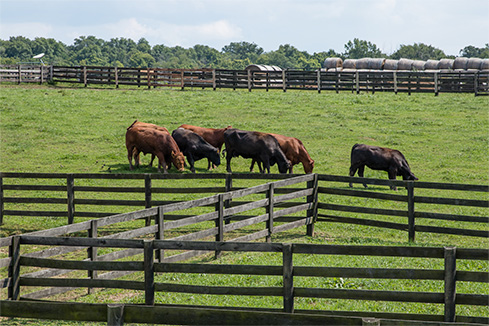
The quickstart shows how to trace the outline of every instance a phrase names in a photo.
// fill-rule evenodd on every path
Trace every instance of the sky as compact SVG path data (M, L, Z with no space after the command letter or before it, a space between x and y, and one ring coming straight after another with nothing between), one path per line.
M187 49L197 44L209 46L220 51L231 42L253 42L267 52L277 50L280 45L289 44L301 51L306 51L311 54L332 49L339 53L345 52L345 44L356 38L374 43L383 53L392 54L401 46L422 43L442 50L448 55L459 55L461 49L470 45L481 48L489 41L489 0L297 0L102 0L0 0L0 39L7 40L13 36L23 36L33 39L37 37L53 38L71 46L78 37L91 35L108 41L112 38L129 38L135 41L144 38L152 45L181 46Z

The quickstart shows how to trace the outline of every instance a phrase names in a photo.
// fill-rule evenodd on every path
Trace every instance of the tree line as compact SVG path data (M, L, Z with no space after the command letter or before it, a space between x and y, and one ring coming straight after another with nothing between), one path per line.
M0 64L14 64L37 61L31 57L44 52L43 61L50 64L76 66L158 67L165 68L189 68L243 69L250 64L258 64L275 65L282 68L315 69L322 67L324 60L329 57L340 57L344 59L357 59L365 57L398 59L403 58L419 60L450 58L440 49L421 43L416 43L412 45L401 45L398 50L390 55L385 54L374 44L368 41L355 38L344 45L344 52L338 53L331 49L327 51L310 54L289 44L281 45L276 51L265 52L263 48L254 43L246 42L233 42L223 47L220 51L205 45L196 45L190 48L184 48L180 46L170 47L162 44L151 46L145 38L141 38L137 42L128 38L113 38L108 41L92 36L81 36L75 39L73 45L67 45L52 38L37 37L33 40L22 36L17 36L4 40L0 40ZM489 58L489 44L485 44L484 48L480 48L470 45L460 50L460 56L467 57Z

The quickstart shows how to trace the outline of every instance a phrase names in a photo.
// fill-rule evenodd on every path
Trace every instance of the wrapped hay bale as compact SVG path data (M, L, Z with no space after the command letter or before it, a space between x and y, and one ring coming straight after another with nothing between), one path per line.
M370 58L368 61L368 69L373 70L381 70L384 68L384 64L386 60L385 58Z
M438 68L440 61L438 60L427 60L425 64L425 71L433 71L438 70Z
M359 70L366 70L368 69L368 65L370 58L360 58L362 59L358 59L356 63L356 69Z
M482 59L481 66L480 65L480 70L485 71L485 72L489 71L489 59Z
M483 60L479 58L469 58L467 64L467 71L474 72L481 70L481 68Z
M384 65L383 69L386 70L397 70L398 68L398 60L390 59L386 59L384 63Z
M422 60L414 60L412 65L412 69L418 71L423 71L425 70L425 66L426 62Z
M401 58L398 63L398 70L405 70L409 71L412 70L413 62L413 60L409 59L407 59Z
M356 65L357 59L346 59L343 63L343 71L350 70L348 71L356 70Z
M329 69L335 69L342 68L343 64L343 60L341 58L337 58L333 57L334 58L327 58L325 59L323 67L329 71Z
M465 70L467 69L468 59L469 58L462 57L458 57L454 59L453 69L456 71L460 71Z
M453 70L454 59L441 59L439 63L438 68L439 69L443 72L448 72Z

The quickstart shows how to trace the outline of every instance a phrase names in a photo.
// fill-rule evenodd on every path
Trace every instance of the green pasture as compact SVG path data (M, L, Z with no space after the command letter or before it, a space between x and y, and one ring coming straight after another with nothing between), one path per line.
M315 161L315 172L322 174L348 175L350 150L356 142L399 149L405 155L414 174L422 181L489 185L489 97L476 97L470 94L398 94L388 93L362 94L304 91L261 91L231 90L121 89L44 86L34 85L28 86L0 85L0 172L111 173L157 172L156 168L147 167L150 156L142 156L142 168L130 172L124 138L127 127L136 119L167 127L171 131L184 123L220 129L229 125L241 129L276 133L300 138ZM305 237L305 227L276 235L273 241L360 245L408 245L406 232L346 224L317 223L315 237ZM443 306L399 303L297 299L296 309L361 310L443 314ZM418 284L380 280L316 279L299 281L297 286L369 289L374 288L404 291L443 291L442 281ZM243 305L280 308L281 298L229 298L223 303L214 296L163 294L157 296L158 303ZM241 276L231 276L207 280L201 276L164 275L156 281L195 284L235 285L243 283L249 286L280 286L281 279ZM0 226L0 237L66 224L65 218L6 216L4 225ZM489 248L488 240L480 238L418 233L415 245ZM67 299L86 302L144 302L143 294L109 290ZM340 266L348 264L382 267L389 262L361 257L337 257L326 262L319 257L302 257L304 264ZM280 264L275 256L249 254L237 255L225 254L222 258L210 263ZM487 216L487 208L450 208L431 205L430 209L439 212ZM489 293L488 284L460 284L461 293ZM484 316L489 314L488 307L459 307L456 314ZM233 172L245 173L249 171L250 160L234 158L231 163ZM335 196L333 203L371 206L369 199L342 198ZM489 271L488 262L464 261L463 266L469 270ZM424 261L401 262L396 268L426 267ZM364 176L375 178L387 178L387 173L367 169ZM380 208L405 209L405 204L386 202ZM29 324L27 319L0 320L8 325ZM206 173L207 161L196 162L197 173ZM468 199L488 199L488 194L467 194ZM108 181L85 180L86 185L107 185ZM371 186L370 191L396 193L384 187ZM404 218L380 217L387 221L405 223ZM486 230L488 225L471 223L470 228ZM179 180L178 187L203 182ZM225 158L215 172L226 173ZM426 268L442 269L443 262L439 261ZM443 221L427 221L428 225L446 226ZM424 190L421 195L436 196L436 191ZM239 181L234 186L256 185L251 182ZM302 165L296 165L294 173L303 173ZM448 227L461 227L464 222L455 222ZM406 194L406 189L398 189L397 194ZM279 173L275 165L271 173ZM169 173L181 173L172 168ZM129 195L118 194L118 199ZM456 197L457 191L447 197ZM339 184L334 187L348 187Z

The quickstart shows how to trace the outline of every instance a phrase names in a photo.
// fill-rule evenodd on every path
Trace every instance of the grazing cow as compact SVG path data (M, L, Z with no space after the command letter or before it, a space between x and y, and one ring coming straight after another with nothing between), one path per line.
M189 164L192 172L195 173L194 162L204 158L206 158L218 167L220 164L220 157L218 149L206 142L202 137L195 133L187 129L182 128L178 128L172 132L172 136L178 145L180 149L186 157Z
M132 127L144 127L146 128L159 130L166 133L170 134L170 133L167 128L159 126L154 124L141 122L137 120L135 120L131 126L128 129ZM134 155L135 167L139 167L140 163L140 159L139 152L135 147L134 151ZM150 163L149 164L150 168L152 166L155 156L156 155L152 154Z
M182 124L179 128L187 129L192 131L200 136L211 145L218 149L220 153L223 143L224 145L224 132L233 127L229 126L225 128L217 129L211 128L207 128L196 126L186 124ZM212 165L211 161L208 159L208 169L211 169Z
M161 167L163 167L165 173L167 173L167 168L170 168L172 162L179 171L184 171L184 167L185 159L177 144L170 134L154 128L148 128L135 126L131 126L126 133L126 146L128 154L128 158L131 170L133 169L132 162L132 158L135 150L139 155L139 152L155 154L159 158L158 171L161 172Z
M232 173L230 163L232 158L240 156L253 159L258 162L263 164L263 169L259 169L261 173L265 173L265 168L269 174L270 173L270 166L273 166L276 162L280 173L286 173L290 167L290 163L281 149L276 139L272 136L268 134L254 131L244 131L233 128L225 131L224 134L224 138L226 147L227 171Z
M305 148L302 142L298 139L293 137L289 137L272 133L271 135L276 138L278 142L280 147L291 164L289 169L289 173L293 173L293 166L297 164L302 163L304 170L306 174L312 173L314 166L314 162ZM253 160L251 164L250 171L252 173L255 161Z
M395 180L397 176L402 176L404 180L419 180L411 171L408 162L400 151L392 149L362 144L356 144L352 147L351 156L350 176L354 176L357 170L360 178L364 176L365 165L374 170L382 170L388 172L389 179ZM396 190L396 187L391 186L391 189ZM352 183L349 183L350 187L352 187ZM363 184L365 188L368 185Z

